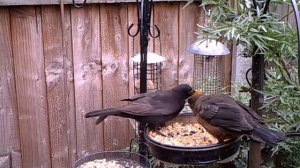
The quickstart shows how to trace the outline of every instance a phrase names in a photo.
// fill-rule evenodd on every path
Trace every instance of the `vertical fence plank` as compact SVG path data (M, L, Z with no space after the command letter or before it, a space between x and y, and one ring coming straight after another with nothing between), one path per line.
M296 26L296 20L294 14L292 5L284 5L284 9L280 10L282 15L284 13L286 16L289 12L290 13L285 21L287 21L291 26L295 28Z
M65 106L67 114L67 122L68 128L67 132L68 136L68 159L69 157L68 163L68 167L72 167L71 166L77 158L77 142L76 121L76 117L75 100L74 79L74 75L73 77L74 72L73 59L72 44L71 13L71 7L69 6L65 6L65 40L66 51L65 66L64 64L67 77L66 75L65 80L65 89L66 99L65 99L67 106Z
M166 59L163 64L162 73L162 89L169 89L177 85L178 85L178 51L179 53L178 46L178 39L179 41L178 34L179 34L178 29L179 25L178 24L179 16L178 12L179 4L171 2L169 3L156 3L155 10L154 19L154 23L159 25L161 33L161 44L156 40L154 45L154 49L156 53L160 53L160 44L162 48L162 54Z
M68 75L68 68L71 63L63 48L62 42L63 42L61 22L60 8L56 6L43 6L42 9L44 51L45 63L45 70L47 86L47 96L49 120L51 151L51 155L52 167L71 167L71 163L75 160L73 151L76 147L75 128L75 114L73 101L74 97L69 97L69 91L73 92L72 77ZM66 18L65 21L70 22L70 18ZM68 104L72 104L71 111ZM67 33L65 33L66 36L71 36Z
M127 5L121 4L109 4L100 6L101 26L101 39L102 49L103 71L103 93L103 97L105 97L103 104L104 108L116 107L125 104L125 102L121 102L118 100L128 97L128 75L129 71L128 66L128 45L127 24L123 24L128 22L127 17ZM129 145L129 136L128 132L129 126L128 119L113 116L109 117L105 120L104 136L105 134L105 149L108 150L122 149Z
M1 36L0 45L0 98L0 156L6 156L2 158L4 158L9 165L13 165L17 168L21 167L21 157L14 157L14 160L10 160L10 156L9 155L13 152L20 152L20 145L18 119L16 99L16 95L14 75L13 66L13 60L12 51L10 23L9 12L8 8L1 7L0 10L0 38ZM0 161L0 167L5 167L3 162Z
M140 37L139 32L136 37L132 37L128 35L128 44L129 62L129 95L132 96L134 95L134 89L133 66L133 62L131 59L131 57L139 53L140 53ZM137 32L138 28L138 23L137 8L136 10L137 6L134 2L134 4L128 4L128 25L129 27L132 23L133 24L135 25L130 29L131 34L135 34Z
M8 155L1 155L0 158L0 167L3 168L10 168L11 166L10 156Z
M202 13L203 13L201 9L197 4L193 3L184 8L183 8L186 4L186 2L181 2L179 8L179 62L179 84L185 83L192 84L193 80L193 68L194 58L193 54L187 52L187 47L197 40L197 35L194 33L197 32L197 24L201 24L203 16Z
M17 99L19 118L20 133L22 153L23 168L51 167L50 154L49 135L48 122L46 92L44 68L44 62L42 42L41 17L40 10L39 8L30 6L32 7L23 7L13 8L11 11L11 23L13 51L16 82Z
M236 50L236 45L234 44L230 45L228 45L229 51L230 49L230 54L224 57L223 57L222 61L223 65L224 75L223 81L225 89L224 91L227 92L231 92L231 87L230 87L232 79L232 71L233 61L236 61L232 58L237 59L235 58L233 58L237 55Z
M100 109L102 108L102 82L101 71L102 73L101 64L101 52L100 43L99 6L93 5L87 5L82 9L71 8L73 51L75 93L76 118L77 138L77 146L78 158L89 153L98 151L103 148L103 124L95 125L95 119L87 119L83 116L90 111Z
M128 84L129 90L129 96L133 96L135 91L134 86L133 66L133 62L131 59L133 56L140 52L140 40L139 32L138 35L136 37L132 37L128 35L128 46L129 62L128 60L129 73L128 78L129 76L129 86ZM131 3L127 5L128 7L128 28L131 24L135 24L134 25L130 32L133 34L138 31L138 22L137 7L136 3ZM138 133L134 131L137 131L137 123L135 120L131 119L129 120L130 124L129 131L131 137L135 137L135 133L136 134Z

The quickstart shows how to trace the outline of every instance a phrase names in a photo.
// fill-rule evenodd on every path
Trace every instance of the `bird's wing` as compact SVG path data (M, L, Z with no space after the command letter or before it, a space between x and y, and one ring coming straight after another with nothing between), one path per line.
M202 104L200 108L198 109L202 110L199 113L200 117L204 119L214 126L216 126L224 128L228 130L237 131L248 131L253 129L253 128L248 122L243 114L244 113L240 111L240 109L233 105L224 103L214 103L210 104Z
M249 107L245 105L240 102L236 102L245 110L258 122L263 125L265 124L261 116L260 116L253 110Z
M153 92L149 92L135 95L131 97L125 99L119 100L122 101L134 101L138 100L142 98L148 97L152 97L159 94L159 91L155 91Z
M125 113L137 116L160 116L169 115L170 113L167 107L166 109L166 105L161 102L156 102L156 104L151 103L137 102L133 102L128 105L124 106L118 109L124 113Z

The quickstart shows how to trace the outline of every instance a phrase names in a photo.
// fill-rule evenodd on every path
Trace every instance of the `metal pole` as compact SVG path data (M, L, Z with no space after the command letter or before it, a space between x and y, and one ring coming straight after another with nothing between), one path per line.
M148 32L150 25L150 5L149 0L142 0L141 2L141 6L140 25L140 51L141 55L140 70L140 93L144 93L147 92L147 57L148 39Z
M263 89L264 79L264 66L265 68L264 60L264 56L260 54L258 54L252 57L252 88L256 90L261 90ZM261 163L261 150L260 143L253 141L250 142L249 155L249 168L259 168ZM262 115L262 111L258 109L263 106L264 97L262 94L252 90L251 95L251 108L257 112L260 116Z
M251 93L251 100L250 104L251 108L257 112L261 117L262 115L262 111L260 108L263 106L264 98L263 94L257 92L254 90L263 90L265 71L265 66L264 55L262 54L257 54L253 56L252 61L252 88L254 89ZM253 141L250 142L250 143L248 163L249 163L249 168L259 168L261 163L261 144L257 142ZM263 10L263 14L266 14L269 8L270 0L266 0L265 5ZM256 1L254 0L253 1L255 8L257 7ZM254 53L257 49L257 46L253 49Z
M141 14L139 20L140 18L140 51L141 55L140 68L140 93L146 93L147 91L147 58L148 38L148 32L150 25L150 5L149 0L142 0L141 3ZM147 148L145 144L144 130L145 130L146 123L139 123L139 128L138 126L139 132L139 152L140 154L145 156L147 153Z

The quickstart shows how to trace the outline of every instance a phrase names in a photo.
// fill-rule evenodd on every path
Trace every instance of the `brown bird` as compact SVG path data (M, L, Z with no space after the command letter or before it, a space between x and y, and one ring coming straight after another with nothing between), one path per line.
M130 98L121 100L122 101L127 101L130 103L121 107L98 110L90 112L85 115L86 118L91 117L99 117L96 122L97 124L104 120L109 115L131 118L141 122L147 123L151 127L155 127L155 128L176 117L184 107L187 98L191 96L195 92L192 87L186 84L181 84L169 90L163 91L158 91L140 94L137 95Z
M256 141L265 143L269 145L273 146L279 142L286 140L286 137L280 133L274 131L267 128L262 118L253 110L247 106L241 103L236 101L231 97L225 94L205 95L202 96L200 92L196 91L188 100L189 105L197 117L198 122L211 134L217 138L218 140L222 142L228 139L234 138L243 135L248 135L252 139Z

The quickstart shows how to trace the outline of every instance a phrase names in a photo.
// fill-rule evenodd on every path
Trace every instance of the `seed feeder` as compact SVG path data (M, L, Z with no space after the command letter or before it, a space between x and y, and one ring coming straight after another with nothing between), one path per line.
M225 86L224 83L224 78L225 74L223 68L224 67L223 63L222 58L230 53L227 47L226 47L221 43L214 40L201 40L194 43L188 47L188 52L194 54L194 64L193 85L194 89L201 89L202 92L206 94L212 94L220 92Z
M157 54L150 52L148 52L147 55L147 74L146 72L147 80L147 92L155 91L157 90L161 90L161 77L162 63L165 59L165 58ZM141 80L140 75L140 63L141 57L139 53L130 59L133 61L133 66L134 86L134 90L135 94L139 94L140 92L140 84Z

